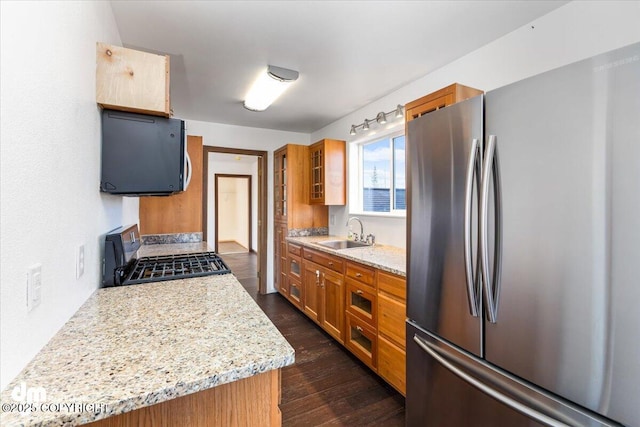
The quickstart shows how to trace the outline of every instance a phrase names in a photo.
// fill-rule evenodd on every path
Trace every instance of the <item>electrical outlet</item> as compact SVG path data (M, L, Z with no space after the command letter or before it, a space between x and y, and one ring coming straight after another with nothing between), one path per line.
M335 224L336 219L335 214L331 214L329 217L329 225L334 226Z
M84 244L82 244L77 248L76 257L76 279L78 279L84 274L85 258L85 249Z
M35 264L28 268L27 277L27 305L28 311L30 311L41 303L41 293L42 277L41 279L42 271L42 264Z

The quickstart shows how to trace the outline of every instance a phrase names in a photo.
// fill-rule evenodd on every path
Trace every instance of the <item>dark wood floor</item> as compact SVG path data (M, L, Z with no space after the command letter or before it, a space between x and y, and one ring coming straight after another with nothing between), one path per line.
M376 425L387 426L405 426L404 398L334 340L279 294L259 295L257 291L258 281L256 275L257 258L255 253L221 255L245 288L294 348L296 363L282 370L282 401L280 407L282 411L283 426L319 426L323 425L354 426Z

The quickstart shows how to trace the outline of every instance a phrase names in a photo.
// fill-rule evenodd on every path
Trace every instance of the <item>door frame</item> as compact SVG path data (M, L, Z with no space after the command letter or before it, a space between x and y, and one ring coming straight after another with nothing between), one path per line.
M258 248L258 292L266 295L267 261L267 197L268 181L267 183L268 171L268 152L264 151L203 145L203 203L202 207L203 213L203 236L207 236L208 177L209 170L208 163L209 153L218 153L244 155L256 156L258 159L258 222L257 226Z
M219 225L218 204L219 200L218 185L218 178L247 179L248 189L248 206L249 210L248 215L248 248L249 252L255 252L252 242L252 175L236 174L214 174L215 185L214 196L216 201L214 205L215 221L215 252L219 252L218 244L219 240Z

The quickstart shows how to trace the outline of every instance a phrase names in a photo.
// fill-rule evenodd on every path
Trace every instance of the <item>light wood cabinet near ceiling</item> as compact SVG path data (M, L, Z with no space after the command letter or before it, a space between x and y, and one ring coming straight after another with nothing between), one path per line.
M309 146L309 204L330 205L346 205L346 148L345 141L328 139L324 139Z
M170 106L170 57L166 55L159 55L111 45L98 42L96 46L96 102L106 108L169 117L171 113Z
M478 95L482 94L483 91L455 83L446 87L410 102L405 105L405 121L408 122L423 115L447 106Z
M301 305L300 284L300 277L288 280L287 251L287 245L286 238L291 230L328 227L328 206L312 205L307 204L307 185L309 178L309 171L307 167L309 152L309 146L289 144L277 149L274 153L274 232L275 236L274 247L274 285L284 296L292 300L294 304Z

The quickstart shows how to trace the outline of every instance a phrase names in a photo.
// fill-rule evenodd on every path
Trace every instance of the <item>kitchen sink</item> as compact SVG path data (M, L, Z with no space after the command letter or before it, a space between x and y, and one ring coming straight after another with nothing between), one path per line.
M346 240L335 240L318 242L318 244L326 247L338 250L339 249L355 248L371 246L364 242L360 242L344 239Z

